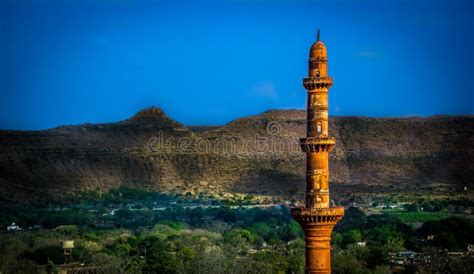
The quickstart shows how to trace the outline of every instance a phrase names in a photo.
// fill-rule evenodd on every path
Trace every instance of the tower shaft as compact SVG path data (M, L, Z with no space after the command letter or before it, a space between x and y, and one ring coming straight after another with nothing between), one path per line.
M319 39L318 31L318 40L312 45L309 61L308 77L303 79L303 84L308 93L307 102L307 137L300 139L301 148L306 154L306 183L305 206L292 208L291 212L294 219L300 223L305 235L306 273L331 273L330 256L330 244L333 227L344 216L344 207L330 207L329 184L329 154L335 146L335 139L329 137L328 108L328 92L333 83L332 78L328 76L326 47Z

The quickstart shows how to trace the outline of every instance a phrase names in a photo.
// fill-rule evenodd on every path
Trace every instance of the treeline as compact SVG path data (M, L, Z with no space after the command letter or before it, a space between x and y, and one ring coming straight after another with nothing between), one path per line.
M68 265L112 270L116 273L124 272L129 273L304 273L304 236L300 227L292 218L286 206L276 206L269 208L227 207L224 202L188 195L176 196L131 189L118 189L105 194L88 193L68 206L49 205L45 208L1 212L0 223L5 226L15 222L23 227L22 231L0 234L0 273L55 273L65 261L61 244L62 240L75 240L75 246L68 260ZM474 225L472 221L460 218L452 218L426 222L417 228L403 222L400 218L389 214L367 215L356 207L349 207L342 221L336 225L332 236L333 273L391 273L389 253L405 250L424 252L435 250L465 251L467 244L474 242ZM436 267L437 272L453 271L461 266L455 261ZM208 205L218 205L221 207L184 207L191 204ZM466 258L461 265L465 268L472 264L472 259ZM425 266L418 266L408 272L426 271ZM171 205L159 210L152 210L156 205Z
M403 222L398 218L388 214L372 215L368 216L357 208L351 207L346 210L346 214L342 221L335 226L332 238L332 245L341 251L334 256L333 273L367 273L371 271L386 273L389 269L389 254L407 250L423 253L430 253L437 250L441 250L467 252L467 244L474 242L474 223L468 219L452 217L437 221L426 221L420 228L416 228ZM464 263L470 263L474 271L474 261L472 257L463 259ZM453 261L453 264L458 263L458 265L444 265L444 267L463 267L462 263ZM411 267L411 272L421 271L416 267ZM439 262L431 261L425 267ZM443 272L449 269L436 269ZM364 242L363 246L357 245Z
M75 246L68 260L71 265L83 264L101 269L114 269L118 272L131 273L282 273L302 273L304 256L302 252L304 243L300 240L289 243L279 243L271 246L253 249L251 233L245 230L231 231L224 234L202 229L196 229L192 230L178 227L174 228L166 225L158 225L137 235L130 230L85 231L79 228L70 227L62 231L49 232L43 231L33 235L29 232L1 238L3 244L9 239L8 246L2 245L0 272L5 273L54 273L65 260L60 245L62 238L75 239ZM33 243L29 248L23 244L29 241Z
M65 261L60 243L64 239L75 240L75 246L68 260L70 264L90 266L100 268L114 269L129 273L302 273L304 265L304 244L302 238L302 232L297 223L291 219L287 208L276 207L272 209L232 209L228 208L216 209L169 210L169 212L160 212L162 219L155 225L148 229L94 229L90 226L61 226L52 230L22 231L0 235L0 273L22 272L26 273L53 272ZM124 227L128 224L129 218L136 219L135 215L125 215L118 213L113 217L125 222ZM184 223L183 219L196 220L205 218L205 221ZM141 212L128 211L133 214Z
M376 246L381 244L385 246L388 252L394 252L403 249L407 249L420 252L427 246L454 251L466 251L468 243L474 242L474 223L468 219L456 217L452 217L437 221L430 221L424 222L422 226L416 229L411 225L404 223L398 218L389 214L371 215L367 216L364 212L355 207L351 207L346 210L346 214L341 222L336 225L333 234L333 244L339 248L343 249L352 244L362 241L366 241L368 246Z
M409 204L405 206L405 209L410 212L422 211L431 212L437 212L444 211L453 213L462 214L468 209L474 208L474 201L470 200L466 198L459 198L461 199L443 200L421 200L414 203ZM474 212L471 212L472 215Z
M175 225L179 222L190 228L202 228L211 229L216 226L223 228L236 227L246 228L255 232L257 236L262 236L264 240L273 242L280 239L289 240L302 236L299 226L291 217L287 207L276 207L266 210L255 208L251 209L222 207L218 208L185 208L177 206L164 210L134 210L123 208L113 211L102 209L95 211L90 211L86 209L71 209L56 211L50 211L46 209L29 210L13 214L3 214L0 218L0 223L4 228L14 222L24 229L53 229L62 225L76 225L90 230L109 229L131 229L138 232L146 228L151 228L158 223Z

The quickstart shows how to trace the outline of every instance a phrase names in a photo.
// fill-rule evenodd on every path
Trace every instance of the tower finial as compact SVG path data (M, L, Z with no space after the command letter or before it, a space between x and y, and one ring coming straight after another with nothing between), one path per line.
M320 41L320 30L318 27L317 32L317 41Z

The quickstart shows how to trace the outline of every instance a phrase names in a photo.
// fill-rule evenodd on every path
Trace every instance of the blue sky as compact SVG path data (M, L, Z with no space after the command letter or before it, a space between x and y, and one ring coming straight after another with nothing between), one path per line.
M259 113L269 109L304 108L306 96L301 79L306 75L309 48L315 39L315 28L321 28L321 37L328 49L330 74L334 77L334 85L330 92L330 115L399 116L446 114L473 114L474 5L467 1L222 1L58 0L0 0L0 129L42 129L68 124L110 122L126 119L142 108L160 106L173 118L188 125L219 125L238 117Z

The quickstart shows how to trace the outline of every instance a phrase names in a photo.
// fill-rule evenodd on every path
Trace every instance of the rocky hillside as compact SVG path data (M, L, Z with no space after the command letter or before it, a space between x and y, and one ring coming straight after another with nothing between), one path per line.
M4 202L35 202L87 190L106 190L124 185L145 187L166 191L183 192L240 192L287 196L300 195L304 185L304 155L299 149L298 138L305 135L305 112L301 110L276 110L235 120L222 127L186 127L165 115L160 109L150 108L140 112L130 119L116 123L67 126L41 131L0 131L0 200ZM443 184L474 187L474 116L436 116L427 118L392 118L330 117L330 133L337 138L337 145L331 156L331 180L333 184L358 184L386 186L391 185L435 185Z

